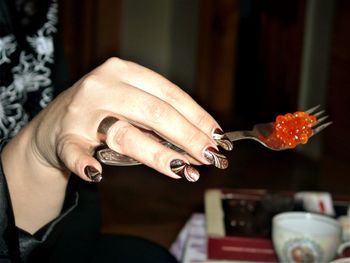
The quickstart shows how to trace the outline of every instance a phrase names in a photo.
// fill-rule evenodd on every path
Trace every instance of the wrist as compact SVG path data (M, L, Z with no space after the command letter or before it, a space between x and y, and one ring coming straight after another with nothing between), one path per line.
M33 233L42 226L58 216L62 207L69 175L67 170L51 166L48 162L39 155L33 147L33 138L34 131L32 123L29 123L12 139L8 143L4 148L1 156L3 167L9 190L16 223L17 226L31 233Z

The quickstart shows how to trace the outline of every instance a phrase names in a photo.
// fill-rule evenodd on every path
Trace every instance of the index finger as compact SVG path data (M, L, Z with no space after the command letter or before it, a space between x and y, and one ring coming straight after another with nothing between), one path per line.
M227 150L232 150L232 144L224 134L221 127L211 115L206 111L185 92L176 85L157 73L147 68L132 62L122 60L115 58L117 59L111 61L111 66L117 68L120 73L120 77L123 82L143 90L155 96L168 103L184 116L189 121L209 136L209 137L214 139L217 144Z

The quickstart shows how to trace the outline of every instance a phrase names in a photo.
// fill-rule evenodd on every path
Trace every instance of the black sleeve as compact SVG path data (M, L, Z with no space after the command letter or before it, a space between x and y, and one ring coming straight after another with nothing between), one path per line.
M8 190L5 178L2 171L2 165L1 164L0 171L0 262L20 262L19 244L18 240L19 234L14 222L14 218L12 209Z

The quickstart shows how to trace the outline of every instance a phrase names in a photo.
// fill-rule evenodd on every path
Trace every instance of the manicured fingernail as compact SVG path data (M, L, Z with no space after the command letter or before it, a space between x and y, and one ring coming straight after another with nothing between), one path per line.
M171 170L176 174L186 179L191 182L194 182L198 180L200 176L199 172L193 167L182 160L178 159L174 159L176 160L171 161L170 166Z
M220 146L224 149L228 151L231 151L233 149L233 145L231 141L229 139L221 129L218 128L214 130L213 134L213 138L219 146Z
M204 152L204 156L209 162L215 166L220 169L226 169L228 166L228 161L225 155L222 154L212 147L208 147Z
M95 167L91 166L86 166L84 170L86 176L93 182L97 183L101 181L102 180L102 176L101 174Z

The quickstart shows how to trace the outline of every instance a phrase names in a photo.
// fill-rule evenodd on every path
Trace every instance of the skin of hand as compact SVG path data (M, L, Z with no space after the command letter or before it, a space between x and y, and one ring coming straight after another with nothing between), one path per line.
M69 176L72 171L84 180L91 181L86 172L87 166L98 173L102 173L102 166L93 156L94 149L101 144L97 135L98 124L107 116L112 116L118 119L108 131L106 143L112 149L122 154L127 155L172 178L182 178L172 167L174 161L191 168L191 164L214 164L211 153L217 151L217 143L214 139L216 132L222 130L217 122L186 93L174 84L158 74L137 64L117 58L111 58L84 77L56 98L30 122L4 148L2 156L3 166L9 189L17 226L33 233L60 213ZM185 150L187 154L183 155L164 146L153 139L146 131L152 131Z

